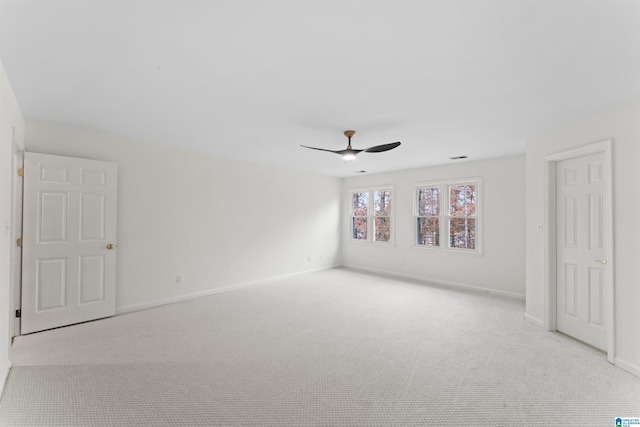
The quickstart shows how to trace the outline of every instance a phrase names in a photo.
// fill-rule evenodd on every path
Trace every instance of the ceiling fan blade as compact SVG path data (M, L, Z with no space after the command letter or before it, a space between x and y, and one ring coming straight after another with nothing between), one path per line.
M338 154L338 155L343 156L346 154L351 154L356 155L361 152L366 150L356 150L352 149L338 150L331 150L313 147L301 145L301 147L312 149L316 150L325 151Z
M301 147L312 149L316 150L325 151L342 155L341 153L345 150L337 150L339 151L325 149L313 147L301 145Z
M364 150L361 150L370 153L375 153L387 151L393 149L397 147L402 143L399 142L393 142L395 143L390 143L376 146L368 148Z

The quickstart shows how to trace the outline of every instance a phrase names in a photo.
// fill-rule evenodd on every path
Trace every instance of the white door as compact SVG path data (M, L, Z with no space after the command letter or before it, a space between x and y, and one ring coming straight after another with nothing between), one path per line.
M117 164L92 160L31 153L24 153L22 305L21 332L23 334L115 315L116 241Z
M607 255L605 247L607 229L605 225L605 192L607 187L604 160L604 153L600 152L556 162L557 229L557 330L567 334L602 350L607 350L606 321L607 317L605 300L607 293Z

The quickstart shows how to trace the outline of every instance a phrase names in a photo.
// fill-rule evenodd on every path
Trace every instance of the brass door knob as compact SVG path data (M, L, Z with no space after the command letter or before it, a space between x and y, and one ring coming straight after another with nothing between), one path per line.
M111 243L108 243L106 246L108 250L112 250L114 247L115 246Z

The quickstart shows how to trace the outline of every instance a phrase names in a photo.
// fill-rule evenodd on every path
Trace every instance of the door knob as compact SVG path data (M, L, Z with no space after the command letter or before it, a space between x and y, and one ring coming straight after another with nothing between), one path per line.
M597 259L599 260L595 260L595 262L603 264L607 264L608 260L606 259Z
M111 243L108 243L106 246L106 247L108 250L112 250L114 247L115 246Z

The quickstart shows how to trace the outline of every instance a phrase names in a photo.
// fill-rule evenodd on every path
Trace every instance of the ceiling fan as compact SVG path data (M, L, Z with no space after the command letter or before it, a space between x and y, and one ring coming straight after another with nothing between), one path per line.
M395 142L371 147L366 149L358 150L353 149L351 145L351 138L356 132L353 130L344 131L344 135L348 138L348 145L346 149L342 150L331 150L301 145L301 147L317 150L330 152L335 153L343 157L344 162L349 162L355 160L357 154L362 152L375 153L387 151L393 149L397 147L402 143L398 142Z

